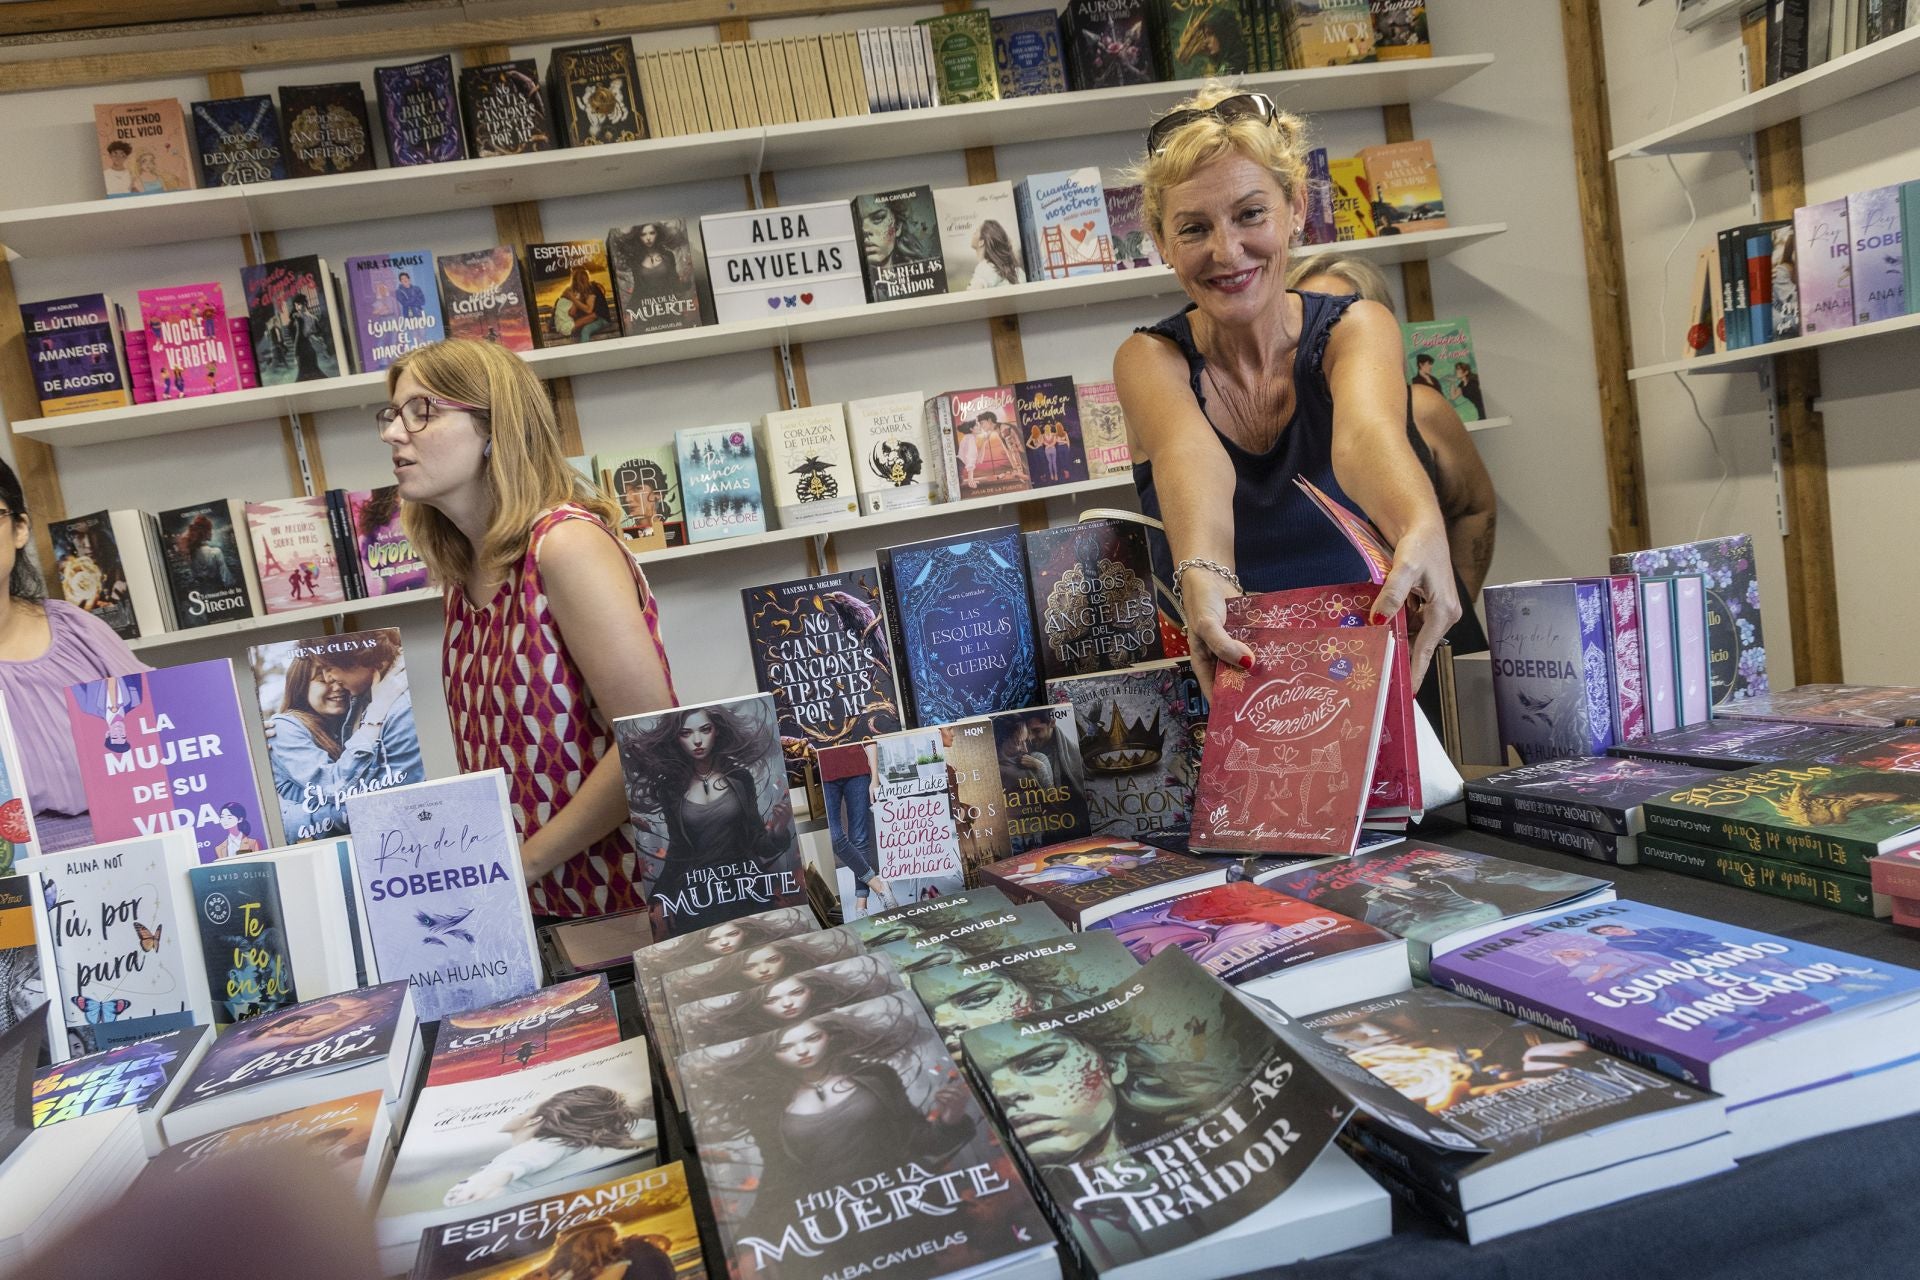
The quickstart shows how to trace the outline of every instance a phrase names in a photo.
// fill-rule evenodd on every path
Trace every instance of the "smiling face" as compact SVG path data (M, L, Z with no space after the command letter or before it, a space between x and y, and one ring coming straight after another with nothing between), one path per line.
M432 505L453 498L484 481L486 438L478 422L468 411L435 405L429 421L417 432L409 433L398 419L381 430L381 438L391 448L396 486L401 500ZM408 369L402 371L392 391L391 403L397 406L429 393Z
M1297 215L1273 174L1240 152L1232 151L1198 168L1189 179L1168 189L1156 243L1186 292L1211 319L1247 324L1283 294L1288 243Z
M798 978L788 978L775 983L767 989L760 1001L761 1010L769 1016L783 1022L790 1021L803 1015L811 1002L811 992Z
M799 1072L805 1073L817 1068L824 1060L829 1048L828 1032L818 1023L810 1020L798 1024L780 1033L775 1043L774 1058L783 1065Z
M678 738L681 748L696 762L704 762L711 756L716 732L712 718L705 713L696 711L688 714L682 722Z
M1027 1038L1015 1054L989 1067L991 1087L1016 1137L1035 1160L1050 1164L1065 1163L1095 1151L1110 1133L1119 1106L1115 1082L1096 1051L1079 1040L1055 1031Z
M355 667L331 664L323 664L320 669L322 676L330 682L340 687L349 698L359 698L367 696L376 680L377 672L373 667Z
M317 714L332 717L344 716L349 708L350 696L346 689L336 681L330 679L322 672L317 672L308 685L307 698L308 706Z

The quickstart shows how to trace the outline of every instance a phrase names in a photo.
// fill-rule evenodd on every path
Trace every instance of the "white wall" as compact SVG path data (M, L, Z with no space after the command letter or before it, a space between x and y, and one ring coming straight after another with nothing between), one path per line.
M1494 413L1514 415L1516 425L1476 437L1501 491L1501 528L1492 581L1599 570L1607 553L1605 490L1557 11L1537 0L1436 0L1431 19L1439 52L1494 52L1497 63L1439 101L1414 107L1415 132L1434 140L1452 217L1461 222L1508 221L1510 234L1433 264L1438 314L1470 316ZM67 510L180 504L217 494L264 498L288 491L278 425L267 422L59 453ZM753 684L737 594L741 587L805 574L805 552L799 542L657 564L648 574L662 601L670 657L683 699L708 699L749 691ZM777 405L773 357L760 353L579 378L574 385L587 450L608 452L688 426L756 417ZM29 206L97 197L90 104L172 94L189 101L204 92L191 80L11 97L10 127L0 139L0 201ZM910 388L932 393L994 380L985 325L970 324L814 345L805 351L814 399L825 402ZM138 288L213 278L237 297L240 244L220 241L129 252L88 244L69 257L13 264L22 299L102 289L129 301ZM1167 299L1052 312L1022 321L1029 374L1109 377L1112 351L1133 327L1174 309ZM495 243L485 210L282 233L283 254L317 252L331 259L401 247L454 253ZM744 207L742 183L730 180L544 203L542 213L549 237L593 237L642 219ZM778 174L782 202L835 199L906 182L964 183L962 156L947 154ZM451 771L451 753L437 688L438 607L430 605L372 616L405 632L430 770ZM362 410L320 414L318 432L330 485L357 487L387 482L386 456ZM1083 164L1117 167L1134 157L1145 119L1112 136L1005 147L997 155L1001 177ZM875 547L987 524L983 517L950 517L838 539L841 565L871 564ZM1378 112L1340 112L1312 122L1336 155L1384 140ZM269 92L279 83L359 77L371 93L371 63L248 75L248 91ZM165 663L244 653L239 640L195 642L152 655ZM641 48L697 43L712 32L690 31L638 37ZM809 19L761 24L766 36L830 28ZM890 20L878 13L832 20L837 27ZM890 15L903 22L938 10L929 4ZM1054 520L1073 519L1069 501L1050 503ZM1132 499L1125 490L1097 496L1103 506ZM1029 0L990 6L1015 12Z

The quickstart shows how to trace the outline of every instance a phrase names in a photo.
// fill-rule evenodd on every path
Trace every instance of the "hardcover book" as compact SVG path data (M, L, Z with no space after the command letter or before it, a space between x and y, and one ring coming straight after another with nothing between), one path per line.
M1085 791L1091 834L1139 841L1184 853L1191 825L1194 779L1197 762L1192 743L1194 725L1188 702L1189 673L1178 662L1162 661L1106 673L1049 680L1045 688L1054 702L1072 705L1086 784Z
M1087 521L1023 534L1043 680L1090 674L1160 660L1163 652L1145 534L1139 526L1116 521Z
M903 990L902 975L890 960L877 955L855 955L734 992L684 1002L673 1009L677 1040L684 1053L790 1027L829 1010Z
M57 986L59 972L51 928L54 922L45 907L46 888L33 874L14 873L14 857L8 857L7 873L0 877L0 976L4 976L9 999L0 1008L0 1034L10 1033L28 1021L38 1021L56 1060L67 1057L63 1010Z
M804 785L807 760L821 750L897 732L901 726L876 570L849 570L823 576L743 589L741 595L757 687L774 699L790 784Z
M1245 73L1251 67L1251 42L1241 6L1236 0L1154 0L1158 31L1162 52L1161 62L1167 79L1178 81L1233 76Z
M408 251L348 258L344 266L359 371L363 373L383 370L408 351L446 337L435 281L433 256L425 251Z
M246 1021L293 1005L300 1000L290 960L276 866L272 863L232 859L189 869L188 878L202 946L205 978L212 996L216 1022L221 1025Z
M77 684L65 691L67 712L96 841L111 841L177 830L189 832L200 863L258 849L268 840L230 660L216 659Z
M827 809L826 815L842 921L850 924L899 904L951 895L962 889L966 876L960 837L971 838L982 823L957 802L958 780L942 730L914 730L883 735L868 741L821 748L817 758Z
M1378 233L1374 218L1373 195L1364 160L1357 156L1333 158L1327 162L1332 196L1332 214L1336 242L1371 238Z
M1002 96L994 53L992 16L985 11L968 10L919 20L917 26L926 33L932 48L932 68L938 106L994 100Z
M1113 244L1115 269L1133 269L1164 265L1145 221L1143 188L1135 185L1105 187L1103 193Z
M864 304L867 300L851 201L837 200L822 203L701 216L700 224L717 322L791 318L795 315Z
M1005 527L879 549L878 567L905 718L914 725L945 725L972 716L1032 705L1038 692L1035 636L1029 611L1026 567L1018 526Z
M280 126L272 98L266 94L193 102L190 109L199 153L201 185L209 188L279 180L288 177Z
M1024 283L1026 278L1022 254L1022 238L1011 181L932 190L940 251L944 258L946 290L952 292L992 288Z
M153 384L157 399L170 400L240 390L240 381L221 288L216 282L139 291L138 299Z
M1598 581L1581 581L1510 584L1486 588L1484 599L1502 749L1517 751L1523 764L1603 753L1612 742L1610 682L1608 678L1605 627L1607 592Z
M631 551L646 552L688 544L687 525L674 447L670 442L649 446L625 454L595 455L591 463L601 488L610 493L621 508L621 537Z
M159 1132L159 1120L214 1039L212 1027L195 1025L38 1068L33 1081L32 1113L34 1128L52 1126L123 1107L137 1110L148 1157L158 1156L166 1145Z
M1031 487L1014 387L1004 386L943 393L928 403L928 422L938 432L946 500L955 501L1022 491Z
M158 1034L213 1022L212 1004L201 971L200 947L186 873L196 860L191 834L175 829L122 841L96 829L103 842L80 850L18 859L15 871L40 876L40 897L53 957L53 974L45 975L48 998L56 1001L68 1033L50 1046L56 1059L92 1053Z
M377 973L386 981L404 977L412 984L415 1012L426 1022L536 990L540 983L539 964L515 829L502 772L489 771L347 796L348 825L353 832L353 866Z
M356 579L370 598L424 588L428 583L427 569L413 549L400 520L400 505L396 487L391 485L369 490L354 490L346 495L350 527L358 555Z
M1014 191L1026 267L1029 279L1059 279L1114 270L1113 242L1106 214L1103 183L1098 168L1084 168L1031 175L1015 183Z
M1359 153L1372 189L1374 219L1378 234L1407 234L1440 230L1449 226L1431 142L1425 139L1363 148Z
M1767 692L1717 708L1716 716L1751 722L1772 722L1860 729L1920 725L1920 687L1876 685L1804 684L1785 690Z
M1799 270L1798 279L1802 333L1809 334L1852 326L1856 310L1851 255L1852 238L1848 220L1848 203L1844 198L1798 208L1794 213L1794 239Z
M132 103L94 105L94 118L106 196L112 198L195 189L195 172L185 119L177 99L165 98Z
M1139 968L1139 962L1109 931L1093 930L920 970L910 975L910 984L952 1055L960 1055L962 1036L971 1029L1088 1000L1126 982Z
M428 1087L515 1075L527 1071L536 1063L543 1064L614 1045L622 1039L617 1011L605 976L596 976L544 987L526 995L445 1017L438 1028L426 1077Z
M123 407L132 403L130 374L122 360L116 332L114 305L102 294L89 294L20 305L20 314L26 350L35 380L41 415L50 416Z
M607 252L615 287L621 333L627 336L697 327L707 322L696 277L696 261L701 257L692 243L685 219L671 218L608 231Z
M633 46L630 37L592 43L557 47L551 53L548 78L554 104L554 117L568 147L635 141L648 137Z
M991 34L999 97L1008 99L1065 92L1068 87L1061 46L1059 20L1054 10L1047 8L992 18Z
M1072 377L1060 376L1015 383L1016 413L1027 457L1027 469L1033 488L1082 482L1088 478L1088 467Z
M1110 382L1090 383L1076 383L1079 413L1090 478L1099 479L1131 473L1133 469L1125 419L1114 385Z
M142 1177L160 1183L172 1181L236 1157L247 1157L245 1168L254 1168L265 1162L308 1170L316 1176L336 1179L352 1188L361 1202L370 1200L386 1171L390 1157L391 1119L379 1089L349 1097L320 1102L239 1124L168 1147L147 1165Z
M696 543L767 530L767 525L751 426L745 423L701 428L682 428L675 432L676 455L690 541Z
M1430 58L1432 54L1426 11L1426 0L1370 0L1375 37L1374 52L1378 61Z
M773 696L760 694L617 719L614 724L630 813L638 831L646 897L654 916L654 936L665 940L754 912L801 903L805 896Z
M1751 535L1743 535L1613 555L1609 571L1616 574L1637 573L1644 577L1678 574L1698 575L1703 581L1707 619L1707 641L1712 701L1717 716L1730 702L1765 694L1769 689L1757 567Z
M1872 879L1802 863L1644 834L1637 839L1640 864L1871 919L1891 916L1893 903L1889 896L1876 890Z
M375 67L373 73L390 165L401 167L458 160L465 157L456 84L450 54L399 66Z
M309 255L240 269L254 363L260 385L273 386L340 376L343 344L339 318L331 303L330 275L323 259Z
M621 336L613 305L614 285L603 240L530 244L527 248L530 277L537 310L537 331L542 347L615 338Z
M1611 748L1608 754L1647 760L1666 761L1725 771L1755 765L1808 759L1835 743L1851 740L1855 731L1833 726L1786 724L1739 720L1716 720L1654 735L1644 741Z
M779 527L784 529L857 516L859 507L843 404L833 403L769 412L761 421L759 431L760 453L765 462L767 482Z
M1696 843L1745 851L1864 876L1871 858L1920 839L1920 775L1843 765L1788 763L1722 773L1647 800L1644 808L1646 831Z
M858 196L853 202L853 215L859 229L867 300L885 302L947 292L948 286L932 190L924 185Z
M1513 814L1615 834L1636 834L1643 828L1641 807L1647 800L1721 776L1717 770L1659 761L1601 757L1553 760L1496 773L1466 783L1467 809Z
M271 614L319 605L343 603L346 599L324 494L246 503L246 522L265 612Z
M1850 194L1847 198L1847 223L1851 242L1850 259L1853 279L1854 321L1863 324L1900 317L1909 311L1904 285L1902 226L1899 185L1888 185Z
M512 248L504 245L485 250L440 256L435 263L447 337L491 341L517 352L528 352L536 347L532 326L532 310L521 266Z
M1488 418L1467 319L1457 318L1448 320L1402 323L1402 330L1408 365L1407 372L1409 382L1430 387L1445 397L1463 421L1469 423Z
M261 592L254 565L240 535L245 523L244 505L237 500L227 499L157 513L157 538L167 577L174 624L179 629L191 629L258 615Z
M556 144L545 91L540 81L536 61L530 58L461 68L459 79L460 99L469 157L476 158L525 154L552 150Z
M1289 67L1297 69L1322 68L1375 60L1375 31L1369 0L1291 0L1286 9L1286 39Z
M1098 837L1057 842L982 868L982 883L1000 889L1012 903L1041 902L1075 930L1090 928L1122 912L1140 908L1192 891L1226 884L1228 870L1222 861L1197 859L1129 841Z
M1151 27L1153 15L1149 0L1068 0L1065 15L1069 32L1074 89L1108 88L1150 83L1160 78L1155 63L1155 42Z
M1278 891L1378 927L1408 940L1414 976L1425 978L1430 960L1502 929L1518 926L1545 915L1613 901L1613 889L1609 881L1573 873L1557 872L1483 854L1434 845L1411 845L1377 851L1346 860L1312 863L1263 881Z
M1400 660L1391 628L1356 626L1330 630L1269 629L1261 631L1254 671L1227 669L1216 674L1196 796L1192 847L1223 852L1351 854L1368 802L1386 707L1390 673Z
M278 90L281 117L286 135L288 176L298 178L372 170L376 166L370 120L363 90L358 81L316 85L284 85Z
M285 842L291 843L348 835L347 797L426 781L399 629L386 629L318 636L251 647L249 654Z
M862 513L871 514L928 506L933 499L933 455L928 442L924 412L925 396L917 390L850 401L846 406L850 450L853 458L853 473Z
M876 1255L896 1260L887 1268L907 1280L926 1280L953 1272L1051 1263L1051 1236L996 1134L917 1002L903 992L851 1004L788 1028L690 1053L682 1061L691 1125L707 1181L723 1254L734 1273L774 1280L836 1273ZM789 1110L794 1092L822 1069L849 1083L841 1099L799 1124ZM868 1187L909 1191L911 1209L885 1212ZM781 1241L820 1241L797 1255ZM862 1204L875 1211L846 1219ZM788 1048L810 1039L817 1048Z

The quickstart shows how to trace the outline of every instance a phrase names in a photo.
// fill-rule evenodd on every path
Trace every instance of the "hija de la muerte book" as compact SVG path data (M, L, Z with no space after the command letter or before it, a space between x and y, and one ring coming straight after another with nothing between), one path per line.
M768 527L762 493L760 471L751 426L743 423L699 428L680 428L675 434L676 454L690 542L696 543L745 534L764 532Z
M1032 487L1037 488L1081 482L1088 478L1088 467L1072 377L1064 375L1015 383L1016 409Z
M1335 242L1371 238L1377 234L1370 183L1367 176L1365 163L1359 156L1331 158L1328 162L1328 180L1330 185L1334 238Z
M1227 866L1216 860L1203 860L1122 839L1095 837L1058 842L1007 858L980 870L981 882L998 888L1016 903L1039 902L1074 930L1089 928L1115 914L1186 892L1226 884Z
M1191 844L1197 849L1225 852L1351 854L1369 799L1392 667L1399 655L1389 627L1355 626L1323 630L1271 628L1260 633L1252 671L1227 669L1216 676L1197 793Z
M442 55L406 65L374 68L373 72L390 164L401 167L457 160L465 157L459 106L451 55Z
M849 447L853 460L853 472L862 512L869 514L927 506L934 499L935 455L929 445L924 412L925 396L917 390L848 401L846 406Z
M186 121L177 99L167 98L131 103L95 104L94 111L98 150L107 198L155 194L192 189L196 186L194 164Z
M1113 246L1099 169L1085 168L1031 175L1017 182L1014 188L1028 276L1032 279L1057 279L1108 271L1114 268Z
M426 251L403 251L348 258L344 266L358 368L362 373L383 370L408 351L446 337L435 280L433 255Z
M247 527L266 612L270 614L322 604L338 604L346 598L324 494L246 503Z
M1191 676L1177 661L1162 661L1096 674L1049 680L1046 687L1051 700L1073 707L1086 788L1091 834L1131 839L1179 851L1186 850L1192 815L1193 788L1198 759L1195 740L1205 721L1192 715L1187 694Z
M1094 930L917 970L907 979L953 1055L961 1052L961 1037L970 1030L1016 1016L1027 1016L1087 1000L1127 980L1139 967L1139 962L1109 931Z
M807 1017L835 1007L903 990L902 974L886 956L855 955L738 991L680 1003L674 1012L679 1040L684 1051L722 1044L796 1024Z
M948 292L957 292L1002 287L1023 283L1026 277L1022 255L1021 232L1010 180L962 187L933 189L932 194Z
M281 119L287 147L288 175L295 178L371 170L376 166L370 120L363 88L357 81L315 85L283 85L278 89Z
M272 97L264 94L193 102L190 110L198 147L202 184L208 188L280 180L288 176L279 122Z
M758 430L761 457L764 461L767 490L779 527L790 528L857 515L859 507L843 404L831 403L770 412L761 419Z
M116 840L180 829L190 832L200 863L262 848L272 843L255 783L248 736L241 716L231 661L218 659L76 684L66 691L66 711L97 840Z
M123 359L115 321L116 307L102 294L88 294L20 305L20 314L27 354L32 367L41 413L46 416L123 407L131 402L131 380Z
M509 245L486 250L440 256L435 263L447 337L492 341L513 351L526 352L535 348L529 297L519 260Z
M1032 486L1019 420L1015 387L1001 386L944 393L927 402L926 415L930 437L937 436L946 502L1022 491Z
M624 38L552 49L548 79L557 124L567 146L574 147L640 140L648 136L632 40Z
M206 979L214 998L216 1020L223 1024L245 1021L297 1003L300 999L293 975L275 864L238 859L191 868L188 874L194 908L198 915Z
M683 492L679 480L679 468L672 442L663 442L620 453L594 455L590 465L602 489L610 493L621 508L620 536L630 551L644 553L685 545L688 541Z
M493 1078L525 1071L534 1063L565 1058L620 1042L619 1021L605 976L594 976L564 982L494 1004L446 1016L437 1032L425 1082L434 1085Z
M812 578L746 588L741 593L758 688L775 699L790 777L805 776L805 760L823 748L865 740L900 730L901 724L876 570L851 570Z
M771 695L760 694L617 719L614 724L631 817L638 833L648 900L655 916L655 937L667 938L766 909L801 903L804 893L776 709Z
M1083 521L1076 524L1031 531L1024 538L1043 679L1090 674L1160 660L1163 652L1146 539L1141 527L1116 521Z
M177 629L191 629L253 616L259 612L260 586L246 536L244 503L236 499L223 499L160 512L155 517L157 540L171 598L173 623Z
M674 1021L673 1042L678 1043L678 1010L692 1003L750 989L778 977L812 971L820 966L867 954L865 946L850 928L842 926L781 938L755 947L752 951L732 953L661 975L660 986L664 1002Z
M868 301L883 302L946 292L947 283L932 189L922 185L859 196L854 200L854 216L859 232Z
M241 276L255 367L260 385L267 386L339 377L341 356L345 348L339 313L332 303L331 277L324 259L311 255L241 268Z
M1464 317L1445 320L1402 323L1402 333L1406 356L1408 381L1414 385L1427 387L1445 398L1464 422L1483 421L1488 415L1468 323Z
M553 149L556 144L547 101L535 59L521 59L462 68L459 78L460 107L465 124L468 155L475 158L525 154Z
M381 977L411 981L417 1015L428 1021L532 991L540 985L539 962L515 828L503 773L493 770L347 797L348 824L353 833L353 866L369 939Z
M1031 705L1039 688L1035 635L1028 605L1025 557L1017 527L1005 527L881 549L878 564L896 670L909 723L924 725L946 724L977 715Z
M695 265L704 259L691 237L686 219L671 217L610 230L607 237L607 253L613 277L621 332L629 336L701 326L710 317L704 308Z
M138 302L147 343L148 359L156 395L161 401L240 390L240 383L222 290L216 282L139 291Z
M1491 647L1495 698L1502 744L1517 751L1523 763L1603 753L1612 742L1611 708L1605 640L1606 588L1601 582L1524 583L1489 587L1485 594L1488 636Z

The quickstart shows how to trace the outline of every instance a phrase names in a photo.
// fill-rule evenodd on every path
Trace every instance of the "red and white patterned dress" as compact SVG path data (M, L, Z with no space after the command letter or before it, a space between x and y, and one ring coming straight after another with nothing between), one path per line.
M446 589L442 680L461 771L504 768L521 840L530 839L579 790L595 763L616 750L611 726L592 699L583 674L567 652L552 616L536 557L547 533L567 520L584 520L605 531L605 526L583 507L567 503L541 516L534 525L524 559L485 606L473 606L460 583ZM632 825L624 824L528 887L534 913L562 917L593 916L642 906L641 868ZM672 693L671 675L659 627L658 606L635 560L625 556L644 610L648 641L653 645Z

